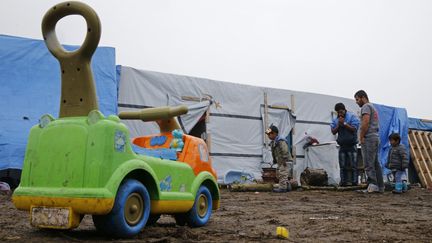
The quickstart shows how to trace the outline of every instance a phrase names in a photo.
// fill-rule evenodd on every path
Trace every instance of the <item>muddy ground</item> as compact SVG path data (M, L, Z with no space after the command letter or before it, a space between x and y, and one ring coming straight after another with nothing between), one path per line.
M0 242L96 242L107 241L130 242L271 242L279 241L296 242L345 242L349 241L358 242L432 242L432 192L421 188L414 188L402 195L395 195L390 192L369 195L351 191L340 192L336 191L297 191L284 194L265 192L256 193L252 192L231 192L226 189L222 189L222 198L220 210L214 212L208 225L201 228L190 228L186 226L176 226L174 220L169 216L163 216L158 222L156 226L146 227L141 234L131 239L112 239L96 232L90 216L86 216L78 228L70 231L63 231L41 230L33 228L29 225L29 217L27 213L14 209L9 196L0 194ZM276 236L276 229L279 225L289 229L289 238L285 240L279 240Z

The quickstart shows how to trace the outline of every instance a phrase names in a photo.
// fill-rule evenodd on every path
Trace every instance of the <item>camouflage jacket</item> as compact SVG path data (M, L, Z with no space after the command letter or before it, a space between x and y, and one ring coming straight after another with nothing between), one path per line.
M292 161L293 160L291 155L289 151L287 142L284 138L280 138L279 136L273 141L271 141L270 145L271 147L273 159L273 163L280 165L284 162Z

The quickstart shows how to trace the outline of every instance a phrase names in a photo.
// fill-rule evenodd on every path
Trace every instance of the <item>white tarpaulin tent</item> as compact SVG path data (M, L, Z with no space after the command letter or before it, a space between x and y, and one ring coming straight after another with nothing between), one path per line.
M179 120L185 132L191 132L199 121L205 120L204 131L198 134L207 140L214 167L220 180L228 170L238 170L253 174L256 179L261 179L261 168L269 165L265 163L271 161L271 155L265 147L265 125L274 124L278 126L283 136L287 136L293 127L292 139L296 156L294 171L297 179L305 167L304 159L305 155L302 142L306 134L315 137L321 142L327 142L334 141L336 137L331 133L329 125L334 115L334 105L339 102L343 102L348 110L357 112L358 108L353 99L349 99L325 95L270 88L252 86L178 75L147 71L121 66L118 106L119 112L160 106L185 104L189 106L190 112ZM145 123L138 121L123 121L130 128L132 137L151 134L158 132L158 126L154 123ZM321 163L323 169L334 170L337 160L326 163ZM326 150L328 153L337 153L337 150ZM338 158L332 154L328 158ZM291 111L296 112L294 116Z

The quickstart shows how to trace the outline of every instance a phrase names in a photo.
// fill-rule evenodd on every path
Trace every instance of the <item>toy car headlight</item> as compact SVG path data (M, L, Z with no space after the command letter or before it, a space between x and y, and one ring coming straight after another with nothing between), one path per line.
M101 120L104 119L104 116L100 111L96 110L92 110L89 114L87 119L89 124L91 125L96 123Z
M43 115L39 120L39 127L42 128L46 127L50 122L55 120L51 115L47 114Z

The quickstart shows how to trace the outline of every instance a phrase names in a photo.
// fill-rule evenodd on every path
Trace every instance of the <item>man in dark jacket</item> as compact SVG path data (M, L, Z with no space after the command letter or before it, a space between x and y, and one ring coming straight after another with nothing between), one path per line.
M357 145L358 141L357 136L357 131L358 131L360 122L357 116L352 112L347 111L343 103L337 103L335 106L335 110L337 113L337 117L332 121L331 126L331 130L333 134L338 134L337 140L336 140L340 147L339 152L340 178L341 177L340 185L343 186L351 185L355 186L358 182L357 157Z
M392 133L389 137L390 142L391 146L388 156L388 160L385 167L391 170L395 179L395 188L392 193L397 193L399 194L407 190L406 178L406 170L408 167L409 162L408 158L407 151L404 145L400 143L401 139L399 133Z

